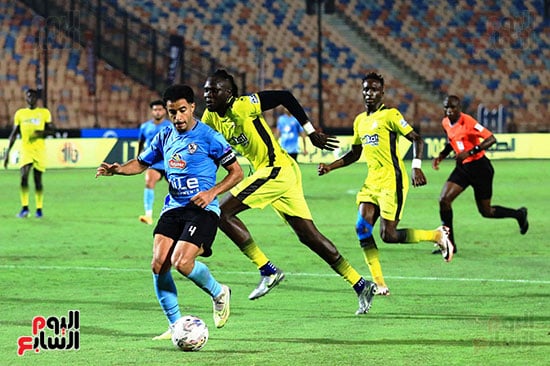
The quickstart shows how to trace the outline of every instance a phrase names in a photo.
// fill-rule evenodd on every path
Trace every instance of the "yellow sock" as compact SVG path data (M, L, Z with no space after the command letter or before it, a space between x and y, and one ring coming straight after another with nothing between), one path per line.
M335 264L331 265L332 269L336 272L341 276L349 283L353 286L361 279L361 276L351 265L344 257L340 257L340 258Z
M244 244L241 250L257 267L258 269L266 264L270 260L266 256L256 244L252 238L250 241Z
M363 248L363 254L366 262L368 266L372 277L374 282L379 286L386 286L383 275L379 258L379 253L378 249L375 245L374 247L369 247Z
M431 230L409 229L405 229L407 234L405 243L417 243L423 241L437 242L440 238L441 233L437 230Z
M43 207L43 191L36 191L35 194L36 208L38 209L42 209Z
M29 188L27 187L21 187L20 191L20 195L21 205L24 206L28 206L29 204Z

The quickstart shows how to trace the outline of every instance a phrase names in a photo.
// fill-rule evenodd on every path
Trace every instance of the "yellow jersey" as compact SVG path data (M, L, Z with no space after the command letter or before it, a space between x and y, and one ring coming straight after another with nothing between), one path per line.
M216 112L212 112L205 110L201 120L208 125L221 133L237 152L249 160L255 170L263 167L286 166L292 166L293 160L282 148L273 134L262 113L261 106L258 94L253 94L236 98L223 117Z
M399 137L404 136L413 130L398 110L394 108L387 108L382 104L377 111L369 115L365 112L359 114L355 117L353 128L354 134L352 144L357 145L362 144L368 168L368 174L364 185L371 186L378 186L387 189L399 189L408 188L408 178L403 161L399 153Z
M51 123L51 114L49 110L45 108L36 107L35 109L25 108L17 110L14 116L14 122L16 126L19 126L23 151L30 150L45 150L45 145L44 138L42 137L37 138L35 135L35 131L44 131L47 123Z

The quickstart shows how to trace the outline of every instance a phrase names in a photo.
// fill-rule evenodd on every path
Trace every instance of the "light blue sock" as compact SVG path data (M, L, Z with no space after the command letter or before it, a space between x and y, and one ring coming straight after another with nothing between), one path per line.
M146 213L151 212L152 212L153 208L154 198L155 193L154 189L145 188L144 191L144 209Z
M211 274L207 266L201 262L195 261L194 267L190 274L187 277L212 297L214 298L220 295L222 291L221 285L214 278Z
M170 324L175 323L181 316L177 296L177 290L170 271L163 274L153 274L153 279L155 292L160 305Z

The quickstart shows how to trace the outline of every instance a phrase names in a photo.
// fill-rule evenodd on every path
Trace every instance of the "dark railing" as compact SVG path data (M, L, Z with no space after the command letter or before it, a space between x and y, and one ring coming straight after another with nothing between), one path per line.
M20 0L44 18L45 34L59 32L63 32L74 42L86 47L86 40L93 39L95 57L104 60L136 81L160 93L170 84L175 82L188 84L200 95L206 77L218 66L218 61L203 50L185 47L184 38L167 34L152 28L149 24L109 1L100 0ZM240 91L247 91L245 74L229 69L236 77L236 81L240 83ZM181 52L177 60L173 58L172 46L177 46ZM198 98L198 109L201 114L204 107L202 98ZM47 49L50 35L44 44Z

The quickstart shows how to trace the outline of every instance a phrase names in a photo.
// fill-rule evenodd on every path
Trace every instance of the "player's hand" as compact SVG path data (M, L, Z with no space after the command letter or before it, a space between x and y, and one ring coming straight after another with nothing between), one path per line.
M432 168L435 170L439 170L439 165L442 160L438 157L437 157L432 160Z
M329 165L322 163L321 162L318 166L318 175L321 176L329 173L331 170L329 166Z
M339 142L335 136L327 135L321 132L314 132L308 136L313 145L321 149L332 151L338 148L338 144Z
M427 180L422 170L418 168L413 168L412 171L412 185L415 187L423 186L427 184Z
M118 169L120 168L120 164L118 163L109 164L109 163L104 162L97 168L95 177L104 176L111 176L117 173Z
M197 194L193 197L191 198L191 202L197 206L204 209L215 198L215 194L213 193L209 190L205 191L202 191Z

